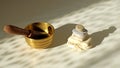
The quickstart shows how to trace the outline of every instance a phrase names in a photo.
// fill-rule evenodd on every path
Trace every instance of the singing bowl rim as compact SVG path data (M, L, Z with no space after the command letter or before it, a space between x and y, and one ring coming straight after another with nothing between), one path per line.
M28 40L41 41L39 40L44 41L45 40L53 37L55 31L53 25L49 24L51 23L43 22L35 22L35 23L42 24L47 24L49 28L49 25L52 29L52 34L49 34L51 35L45 38L39 39L30 38L26 36L24 37ZM29 27L33 25L34 23L28 25L25 27L25 29L30 30Z

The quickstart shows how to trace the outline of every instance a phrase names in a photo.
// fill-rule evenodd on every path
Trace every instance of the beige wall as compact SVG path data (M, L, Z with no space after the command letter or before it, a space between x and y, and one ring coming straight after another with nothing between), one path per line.
M0 38L3 38L9 35L7 34L2 31L3 26L6 24L12 24L20 27L24 27L26 25L32 22L39 21L47 21L52 19L57 18L64 16L64 15L76 10L87 7L88 6L101 0L0 0Z

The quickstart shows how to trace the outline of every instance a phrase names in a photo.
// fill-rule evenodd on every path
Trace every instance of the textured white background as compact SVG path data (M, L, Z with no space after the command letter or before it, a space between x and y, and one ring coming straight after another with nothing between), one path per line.
M20 27L24 27L23 28L28 24L38 21L47 21L51 20L55 18L63 17L65 15L77 10L79 10L83 8L87 8L86 7L99 2L102 0L75 0L77 1L71 0L0 0L0 38L3 38L7 36L8 38L8 34L4 33L3 30L3 26L7 24L12 24Z
M120 44L119 46L120 35L119 37L120 31L120 8L119 6L120 0L106 0L95 4L91 5L87 7L70 13L62 17L57 19L49 20L55 28L56 29L55 38L53 45L49 48L44 50L38 50L30 48L26 43L23 36L15 36L10 38L6 38L0 41L0 68L119 68L120 66L120 61L119 63L120 57ZM89 33L93 39L93 41L92 41L95 47L83 53L77 52L67 47L66 42L67 42L67 38L71 35L71 29L75 28L74 27L74 24L82 24L88 29Z

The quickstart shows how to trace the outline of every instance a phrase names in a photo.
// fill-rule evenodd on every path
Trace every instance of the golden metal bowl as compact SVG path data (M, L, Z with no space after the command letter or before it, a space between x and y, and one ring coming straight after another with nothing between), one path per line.
M38 37L34 38L30 38L26 36L25 37L26 42L33 48L39 49L43 49L46 48L51 45L53 38L54 32L54 28L51 24L44 22L35 22L37 23L33 23L25 27L26 30L36 31L39 32L37 31L41 32L45 32L47 35L48 36L44 36L42 35Z

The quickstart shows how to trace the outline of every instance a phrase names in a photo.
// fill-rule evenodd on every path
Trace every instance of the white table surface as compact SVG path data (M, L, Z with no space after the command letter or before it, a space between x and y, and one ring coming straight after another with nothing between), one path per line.
M23 36L15 36L7 38L4 38L4 39L0 41L0 68L119 68L120 66L120 61L119 63L120 57L120 48L119 44L120 36L119 37L120 31L120 6L120 0L105 0L107 1L102 1L100 2L87 7L70 13L66 15L56 19L49 20L49 21L55 28L56 33L55 34L55 39L51 48L49 48L42 50L37 50L29 47L26 43ZM82 53L74 51L68 47L66 46L67 39L71 34L71 30L74 28L75 24L81 24L85 26L88 29L89 33L93 39L93 41L92 41L95 47L87 51Z

